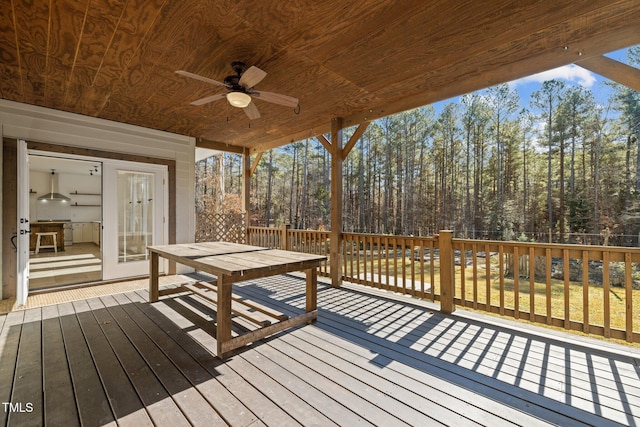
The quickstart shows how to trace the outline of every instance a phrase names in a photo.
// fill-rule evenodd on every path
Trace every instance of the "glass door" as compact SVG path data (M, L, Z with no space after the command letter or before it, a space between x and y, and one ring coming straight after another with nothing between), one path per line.
M166 196L165 182L166 168L161 166L119 162L112 164L105 164L103 185L104 189L103 234L104 279L111 279L144 275L148 274L149 266L147 246L165 244L167 232L164 219L166 208L165 204Z

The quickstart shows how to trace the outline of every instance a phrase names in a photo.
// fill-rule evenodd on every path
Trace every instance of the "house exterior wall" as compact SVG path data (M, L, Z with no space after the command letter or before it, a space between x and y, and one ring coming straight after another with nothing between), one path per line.
M176 243L193 242L195 233L195 195L194 191L195 167L195 138L145 128L21 103L0 99L0 128L4 137L76 147L173 160L176 165ZM12 236L0 236L4 240Z
M4 150L0 148L0 177L4 173L3 166L3 154ZM3 203L3 181L4 180L0 179L0 207L2 207ZM4 291L3 290L4 286L0 282L0 300L4 298L3 295ZM3 210L0 208L0 224L4 224ZM0 260L4 259L3 258L3 251L4 249L2 244L0 244ZM0 141L3 133L3 127L1 119L0 122ZM0 262L0 277L4 277L3 272L2 262ZM0 239L4 240L6 236L2 236L2 228L0 228ZM12 236L8 236L9 239Z

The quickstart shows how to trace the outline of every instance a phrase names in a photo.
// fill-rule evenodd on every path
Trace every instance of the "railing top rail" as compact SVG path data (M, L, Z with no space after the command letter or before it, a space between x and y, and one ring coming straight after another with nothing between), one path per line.
M465 245L471 245L476 244L480 245L520 247L535 248L545 248L562 250L566 249L574 251L602 251L624 253L640 253L640 248L617 246L583 245L536 242L503 241L497 240L489 240L463 239L455 238L452 239L454 246Z
M325 231L317 230L310 230L292 229L288 229L287 232L293 234L293 233L300 234L320 234L329 235L331 231L323 230Z
M347 238L355 236L362 237L371 237L378 238L376 237L385 238L396 239L415 240L432 241L436 240L434 236L416 236L404 235L382 234L366 233L348 232L344 232L342 236Z

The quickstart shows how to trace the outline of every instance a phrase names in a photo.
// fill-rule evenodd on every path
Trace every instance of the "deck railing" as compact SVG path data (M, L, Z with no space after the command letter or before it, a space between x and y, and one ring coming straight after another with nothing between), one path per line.
M342 233L342 280L440 302L444 310L446 304L460 306L576 331L640 343L640 248L566 245L556 244L455 239L450 232L442 232L436 236L424 237ZM280 228L248 227L248 244L280 248L329 256L329 231L292 230L286 227ZM329 263L323 263L318 274L330 276Z

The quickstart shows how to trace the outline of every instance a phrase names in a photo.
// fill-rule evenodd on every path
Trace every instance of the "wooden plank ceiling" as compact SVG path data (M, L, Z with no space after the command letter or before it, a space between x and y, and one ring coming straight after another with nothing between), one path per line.
M37 1L5 0L0 15L0 94L2 98L176 133L259 151L328 131L333 117L343 117L347 126L571 63L640 43L640 3L636 0L496 0L492 2L436 0L322 0L273 1L257 0L71 0ZM258 100L254 101L263 116L250 122L242 110L229 106L225 99L201 106L190 106L190 102L225 89L175 74L175 70L185 70L220 81L233 72L229 63L239 60L268 72L255 89L280 93L300 98L300 111Z

